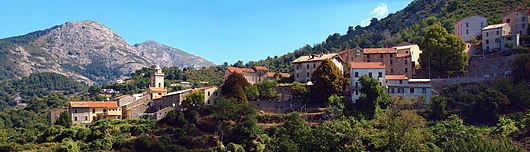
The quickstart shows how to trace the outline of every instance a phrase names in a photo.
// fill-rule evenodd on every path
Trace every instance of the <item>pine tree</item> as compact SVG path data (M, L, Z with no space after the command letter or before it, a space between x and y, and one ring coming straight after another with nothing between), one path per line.
M310 89L312 93L318 101L327 101L327 100L331 95L335 94L339 94L342 89L343 80L343 76L340 70L331 60L327 59L320 64L320 65L313 73L311 79L311 80L314 85L314 89Z
M446 29L439 24L435 24L429 28L428 32L425 33L423 41L420 44L420 49L423 51L420 55L420 64L423 70L430 70L431 73L435 75L450 74L454 72L459 72L464 71L464 69L468 64L468 60L467 55L463 52L465 49L465 44L463 40L459 37L453 34L448 33Z
M60 125L66 127L70 127L72 124L72 119L70 113L67 111L65 111L61 113L58 119L55 124L56 125Z

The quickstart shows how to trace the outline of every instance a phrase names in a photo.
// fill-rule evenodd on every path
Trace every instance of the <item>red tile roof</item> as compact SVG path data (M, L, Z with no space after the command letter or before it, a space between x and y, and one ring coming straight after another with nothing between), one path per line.
M258 71L268 71L268 68L263 66L254 66L253 70L254 69Z
M275 76L275 72L268 72L267 75L267 77L274 77Z
M236 73L241 73L239 74L246 73L254 73L255 71L253 69L247 68L229 67L227 67L227 70L233 73L235 72Z
M385 67L384 63L382 62L351 62L350 65L351 68L356 69L384 69Z
M288 73L280 73L280 76L283 77L289 77L292 76Z
M72 107L87 108L117 108L118 106L117 102L99 102L87 101L85 102L70 102L70 106Z
M393 48L364 48L364 53L367 54L375 54L390 53L397 53L397 49Z
M388 80L408 80L408 77L404 75L386 75L386 77L384 77Z

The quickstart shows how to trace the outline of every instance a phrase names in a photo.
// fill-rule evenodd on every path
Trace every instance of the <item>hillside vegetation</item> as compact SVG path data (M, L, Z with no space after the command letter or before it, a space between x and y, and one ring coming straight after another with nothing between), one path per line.
M319 44L313 46L307 45L290 53L280 56L269 57L263 60L246 63L247 67L258 65L266 66L273 71L292 72L293 68L290 62L303 55L314 53L323 53L338 52L348 48L363 47L361 48L372 47L390 47L402 42L406 42L419 44L430 26L437 23L443 25L449 32L453 32L453 23L466 16L477 14L487 17L490 24L500 23L502 19L502 13L513 8L526 7L530 7L530 0L415 0L405 8L380 20L376 19L372 19L370 25L363 27L358 25L349 27L346 34L342 35L338 33L330 35L326 40Z

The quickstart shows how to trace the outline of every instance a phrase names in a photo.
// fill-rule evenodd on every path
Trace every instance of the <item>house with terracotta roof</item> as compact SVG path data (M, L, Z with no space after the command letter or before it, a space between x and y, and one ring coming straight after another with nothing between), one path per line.
M215 86L209 86L207 87L203 87L195 89L194 91L199 91L203 92L204 96L204 102L206 105L210 105L217 104L218 101L221 96L221 89Z
M482 28L486 27L488 23L487 18L479 15L471 15L473 16L468 16L461 19L456 22L455 23L453 27L454 27L454 34L460 37L466 42L470 41L473 38L482 34L481 33Z
M387 93L391 96L400 96L406 98L412 99L418 101L430 101L430 100L432 96L432 86L430 83L430 79L410 79L404 75L386 75L385 79L387 87Z
M403 74L409 77L413 77L415 74L416 64L418 59L421 52L416 44L407 45L399 46L388 48L364 48L362 52L363 52L363 62L383 62L387 68L385 70L387 74Z
M268 68L261 66L255 66L251 68L227 67L225 71L224 78L226 80L230 74L231 75L233 73L238 73L244 76L247 81L251 84L253 84L261 82L268 80L267 79Z
M333 53L329 54L312 54L304 56L302 56L294 60L292 63L295 69L294 76L294 81L301 82L307 82L311 80L311 76L314 71L319 67L322 62L323 61L327 59L331 60L340 70L342 75L344 72L343 65L344 61L341 56L337 53Z
M364 75L371 77L378 80L381 86L385 86L385 82L384 80L386 76L386 72L385 71L386 67L384 63L382 62L350 62L350 79L351 97L353 102L355 103L358 98L359 100L360 94L361 96L360 90L362 87L360 81L360 77Z
M69 105L68 111L71 113L72 117L72 122L75 124L89 123L92 121L97 119L98 115L106 119L121 119L122 115L122 109L118 106L117 102L105 102L85 101L82 101L78 102L70 102Z

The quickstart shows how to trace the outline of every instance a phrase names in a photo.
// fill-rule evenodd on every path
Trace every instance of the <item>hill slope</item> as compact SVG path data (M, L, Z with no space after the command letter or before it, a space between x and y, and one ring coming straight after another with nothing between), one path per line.
M423 34L426 32L428 27L436 23L442 24L445 28L452 32L453 28L453 23L466 16L476 14L488 17L489 24L500 23L502 19L502 13L510 9L521 7L530 7L530 0L430 0L415 0L405 8L393 14L389 14L386 18L380 20L372 19L370 25L365 27L357 26L356 27L350 26L344 36L338 33L331 35L323 42L313 46L307 45L290 53L274 58L270 57L266 59L255 62L250 62L245 66L263 65L274 71L289 72L293 70L289 63L303 54L315 53L338 52L347 48L362 47L386 47L393 46L403 41L418 44L421 42Z
M70 22L47 29L30 33L25 35L0 39L0 80L12 78L19 78L37 72L52 72L62 74L90 84L96 82L111 81L128 74L142 67L148 66L154 63L161 63L165 61L173 61L164 65L171 66L193 67L212 66L211 62L205 60L187 53L178 52L173 49L162 49L158 48L142 49L129 45L126 41L106 26L93 21L82 21L80 22ZM180 56L169 55L157 56L152 56L152 51L161 54L180 54ZM180 60L187 60L184 63L178 62Z
M180 68L186 68L190 67L195 69L206 66L214 66L215 64L203 58L190 54L179 49L170 47L160 43L153 41L148 41L133 45L138 49L138 50L142 52L142 55L157 64L168 67L176 66Z

